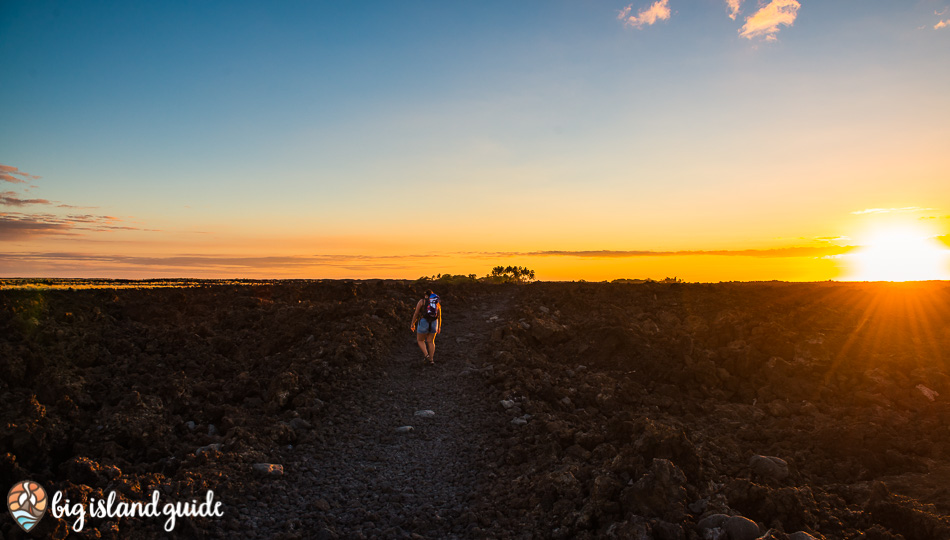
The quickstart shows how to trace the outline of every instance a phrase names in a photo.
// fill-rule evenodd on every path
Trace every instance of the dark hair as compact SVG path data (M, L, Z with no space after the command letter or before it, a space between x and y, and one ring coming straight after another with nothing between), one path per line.
M435 293L430 289L427 289L425 292L425 296L428 297L429 297Z

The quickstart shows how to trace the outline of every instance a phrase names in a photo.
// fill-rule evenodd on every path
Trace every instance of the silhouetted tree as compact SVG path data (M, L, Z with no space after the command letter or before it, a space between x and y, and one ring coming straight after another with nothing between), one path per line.
M489 277L502 278L506 281L513 282L527 282L535 279L535 271L521 266L497 266L492 269L492 272Z

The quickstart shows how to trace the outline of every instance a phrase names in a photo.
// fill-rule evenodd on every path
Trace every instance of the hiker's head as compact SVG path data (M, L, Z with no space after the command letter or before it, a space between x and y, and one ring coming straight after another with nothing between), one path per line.
M434 292L430 289L425 291L425 297L428 298L434 294Z

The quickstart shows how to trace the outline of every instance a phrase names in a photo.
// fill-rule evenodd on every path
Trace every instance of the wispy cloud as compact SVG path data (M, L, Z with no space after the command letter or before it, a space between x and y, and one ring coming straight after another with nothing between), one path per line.
M913 207L904 207L900 208L872 208L851 212L851 214L857 215L883 213L903 213L916 212L931 211L935 210L931 208Z
M726 0L726 4L729 11L729 17L734 20L736 19L740 11L741 4L742 0Z
M832 255L838 255L850 252L856 246L821 246L817 247L790 247L767 249L722 250L691 250L669 251L637 250L579 250L575 251L559 250L515 252L493 252L461 253L457 255L464 255L488 258L505 257L565 257L610 259L619 258L650 257L695 256L731 256L775 258L780 257L820 257Z
M942 20L937 22L934 26L934 29L939 29L937 30L950 26L950 19L945 19L947 20Z
M797 13L801 4L796 0L772 0L748 17L739 32L740 36L750 39L763 38L769 41L774 41L781 25L792 26L797 17Z
M0 205L21 207L26 205L37 204L52 204L48 199L22 199L18 198L18 194L12 191L6 191L4 192L0 192Z
M425 253L394 255L319 254L293 256L256 256L195 254L191 253L162 256L139 256L69 252L22 252L4 254L0 259L0 273L6 267L17 269L32 267L63 270L121 271L138 268L181 274L202 275L256 272L266 274L297 272L309 268L329 267L351 271L387 271L415 268L422 262L430 260L432 255ZM459 252L448 254L462 258L495 260L516 257L568 257L588 259L609 259L647 257L716 256L758 257L762 258L807 257L815 258L842 255L853 250L854 246L825 246L821 247L795 247L771 249L697 251L621 251L607 250L573 251L562 250L511 252ZM34 234L72 234L66 225L22 220L17 226Z
M85 210L97 207L72 205L41 198L28 198L14 191L0 191L0 206L21 208L33 205L43 205L52 207L49 212L30 213L14 212L0 212L0 241L6 241L41 236L61 235L74 236L86 233L124 230L155 231L126 223L120 218L113 216L84 213L65 213L71 210ZM27 179L32 180L42 178L20 170L16 167L0 164L0 179L7 182L28 184ZM60 212L55 209L65 209Z
M629 5L619 12L618 19L624 21L624 25L638 28L655 24L658 20L669 20L671 13L669 6L669 0L658 0L649 7L641 10L635 15L630 15L633 5Z
M73 236L85 233L113 231L155 231L155 229L148 229L131 225L114 216L109 216L86 214L76 214L63 216L47 213L40 213L26 214L18 212L1 212L0 217L0 241L20 240L27 237L57 235L64 235Z
M28 183L28 180L40 179L40 176L32 175L23 171L21 171L16 167L0 164L0 180L12 183Z
M335 254L291 256L257 256L180 254L168 256L132 256L113 254L99 254L68 252L24 252L7 254L0 260L0 270L3 265L16 266L38 265L54 267L68 266L86 268L92 267L113 269L134 267L160 270L202 273L256 271L273 272L276 268L281 272L308 268L331 267L349 270L397 270L417 266L419 262L431 257L431 255L406 255L376 256Z

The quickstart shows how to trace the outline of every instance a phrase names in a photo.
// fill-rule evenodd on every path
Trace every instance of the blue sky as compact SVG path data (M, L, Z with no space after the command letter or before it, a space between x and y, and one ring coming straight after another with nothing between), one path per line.
M739 35L750 17L773 2L743 1L737 19L729 19L725 0L655 2L377 3L335 2L4 2L0 7L0 61L7 83L0 86L0 164L43 177L16 196L90 207L142 232L133 241L157 255L212 250L193 235L214 235L216 248L233 254L244 239L281 248L282 254L337 252L394 254L420 251L409 232L430 200L439 201L439 226L424 248L439 251L565 249L768 249L815 236L846 235L858 226L850 213L865 208L934 208L935 218L947 214L950 126L950 35L948 2L856 1L795 3L793 22L751 39ZM62 248L64 239L84 253L117 253L126 237L101 231L68 238L36 234L8 240L8 250L33 253ZM669 16L638 26L617 18L629 5L628 18L659 5ZM19 219L37 209L17 207Z

